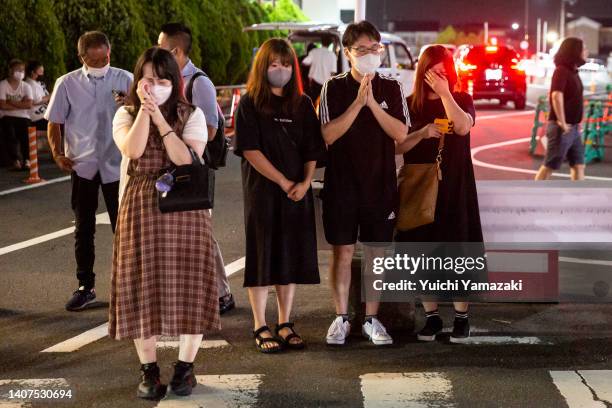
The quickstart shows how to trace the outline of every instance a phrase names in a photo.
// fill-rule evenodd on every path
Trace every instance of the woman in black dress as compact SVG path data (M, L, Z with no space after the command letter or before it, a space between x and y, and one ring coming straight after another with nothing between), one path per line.
M247 287L254 318L254 334L258 350L267 353L279 351L285 348L304 348L304 343L294 330L290 318L296 284L320 284L318 267L313 195L310 185L314 173L316 161L324 150L318 119L310 99L302 93L298 80L299 74L295 52L287 41L280 39L270 39L263 44L257 53L247 83L247 93L242 98L236 115L236 154L242 157L242 176L246 237L246 257L244 286ZM266 323L265 312L269 286L274 285L276 290L278 307L278 324L273 334Z
M434 124L434 119L448 119L453 125L453 132L445 135L441 166L442 178L439 185L434 222L397 234L396 241L403 242L483 242L475 181L470 151L470 130L475 122L475 110L470 94L453 92L457 77L452 57L444 47L438 45L427 48L419 61L413 94L408 97L408 104L412 123L408 137L396 150L404 155L404 162L409 164L424 163L435 163L438 152L439 139L442 135L440 128ZM424 341L433 341L444 326L439 315L437 301L423 301L427 319L425 327L418 333L418 339ZM451 342L460 343L469 337L468 302L454 302L455 312L454 328L451 337Z

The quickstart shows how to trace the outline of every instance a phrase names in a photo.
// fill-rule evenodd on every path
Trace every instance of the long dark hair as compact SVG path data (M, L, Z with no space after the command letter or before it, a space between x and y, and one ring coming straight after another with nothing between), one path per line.
M433 45L426 48L419 59L416 72L410 109L414 112L421 113L428 93L431 89L425 81L425 73L435 65L442 62L445 69L450 91L453 92L457 81L457 76L452 56L448 50L443 45Z
M130 112L134 117L140 109L141 104L140 100L136 92L138 88L138 83L142 79L144 74L143 69L145 64L152 63L152 68L158 78L170 80L172 85L172 93L166 102L159 107L170 126L174 126L178 118L178 109L179 104L188 104L184 97L182 76L178 65L173 55L168 51L155 46L146 50L139 58L134 69L134 80L131 87L129 95L129 99L131 107Z
M554 61L555 65L564 65L574 69L586 63L582 56L583 50L583 42L581 39L574 37L569 37L564 39L560 45L558 52L555 54Z
M295 112L300 104L301 96L303 92L301 83L300 72L295 51L287 40L279 38L271 38L264 42L257 52L249 76L246 87L248 95L253 99L256 109L261 112L267 113L271 113L270 103L273 95L267 77L267 71L270 64L276 59L279 58L282 64L290 64L293 69L292 75L290 80L283 88L283 97L287 101L283 105L284 113Z

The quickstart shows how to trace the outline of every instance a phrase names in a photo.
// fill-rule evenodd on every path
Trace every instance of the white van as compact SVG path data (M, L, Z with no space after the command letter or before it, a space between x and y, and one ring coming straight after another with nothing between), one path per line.
M246 27L243 31L261 31L284 30L289 31L288 40L294 44L302 43L305 50L307 43L320 42L323 37L332 38L334 50L338 56L338 74L350 70L349 64L344 55L341 39L346 26L335 23L325 23L307 22L303 23L285 22L267 22ZM400 37L389 33L381 32L381 41L385 47L381 66L377 71L382 75L395 78L403 84L405 97L412 93L416 62L405 43Z

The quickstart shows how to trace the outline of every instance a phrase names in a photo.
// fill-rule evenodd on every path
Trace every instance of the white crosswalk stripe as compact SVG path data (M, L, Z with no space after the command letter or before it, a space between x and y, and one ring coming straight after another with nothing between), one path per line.
M89 344L108 336L108 322L80 334L41 351L41 352L52 353L62 353L73 352L88 344Z
M440 407L451 408L457 406L456 397L468 395L470 391L465 389L455 390L448 372L421 372L391 373L379 372L363 374L359 377L364 408L423 408ZM169 394L156 406L162 408L249 408L258 406L258 399L264 378L263 374L229 374L227 375L196 375L198 383L190 397L180 397ZM569 408L608 408L612 403L612 370L570 370L566 371L549 371L547 377L556 387ZM12 408L31 407L34 400L30 398L10 398L9 392L32 390L70 390L70 383L64 378L48 378L44 379L10 379L0 380L0 408ZM512 385L521 388L520 382ZM492 394L492 403L496 397ZM541 375L547 375L540 370ZM504 378L497 378L503 382ZM58 399L53 402L62 402Z
M169 395L156 406L160 408L242 408L256 407L257 403L258 392L263 376L255 374L238 374L234 375L196 375L198 385L193 389L193 393L188 397L180 397Z
M612 403L612 370L578 370L574 371L550 371L550 375L555 385L566 401L569 408L604 408L609 407Z
M157 342L157 348L179 348L179 341L177 337L161 337ZM200 345L200 349L205 349L223 347L228 347L230 344L226 341L222 339L215 340L203 340Z
M360 376L364 404L364 408L426 408L436 406L451 408L455 406L452 401L452 386L450 381L444 374L436 372L416 372L412 373L371 373Z

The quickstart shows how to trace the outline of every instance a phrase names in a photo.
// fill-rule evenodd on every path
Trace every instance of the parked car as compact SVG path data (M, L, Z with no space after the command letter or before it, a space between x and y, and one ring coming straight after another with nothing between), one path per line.
M245 28L244 31L262 31L285 30L289 32L288 38L297 50L306 49L306 44L314 42L320 42L323 37L330 37L333 41L333 49L338 57L338 65L337 72L340 73L350 70L349 64L344 55L341 39L346 26L335 23L320 23L308 22L304 23L282 22L266 22L268 23L255 24ZM389 33L381 32L381 42L385 47L381 67L377 70L380 74L394 78L402 83L405 95L412 93L414 78L415 60L405 42L399 37Z
M526 100L526 79L525 72L519 64L520 58L519 54L511 47L503 45L464 45L459 47L456 54L456 65L461 89L471 94L474 100L481 99L498 99L503 106L509 101L513 101L516 109L521 110L525 108Z

